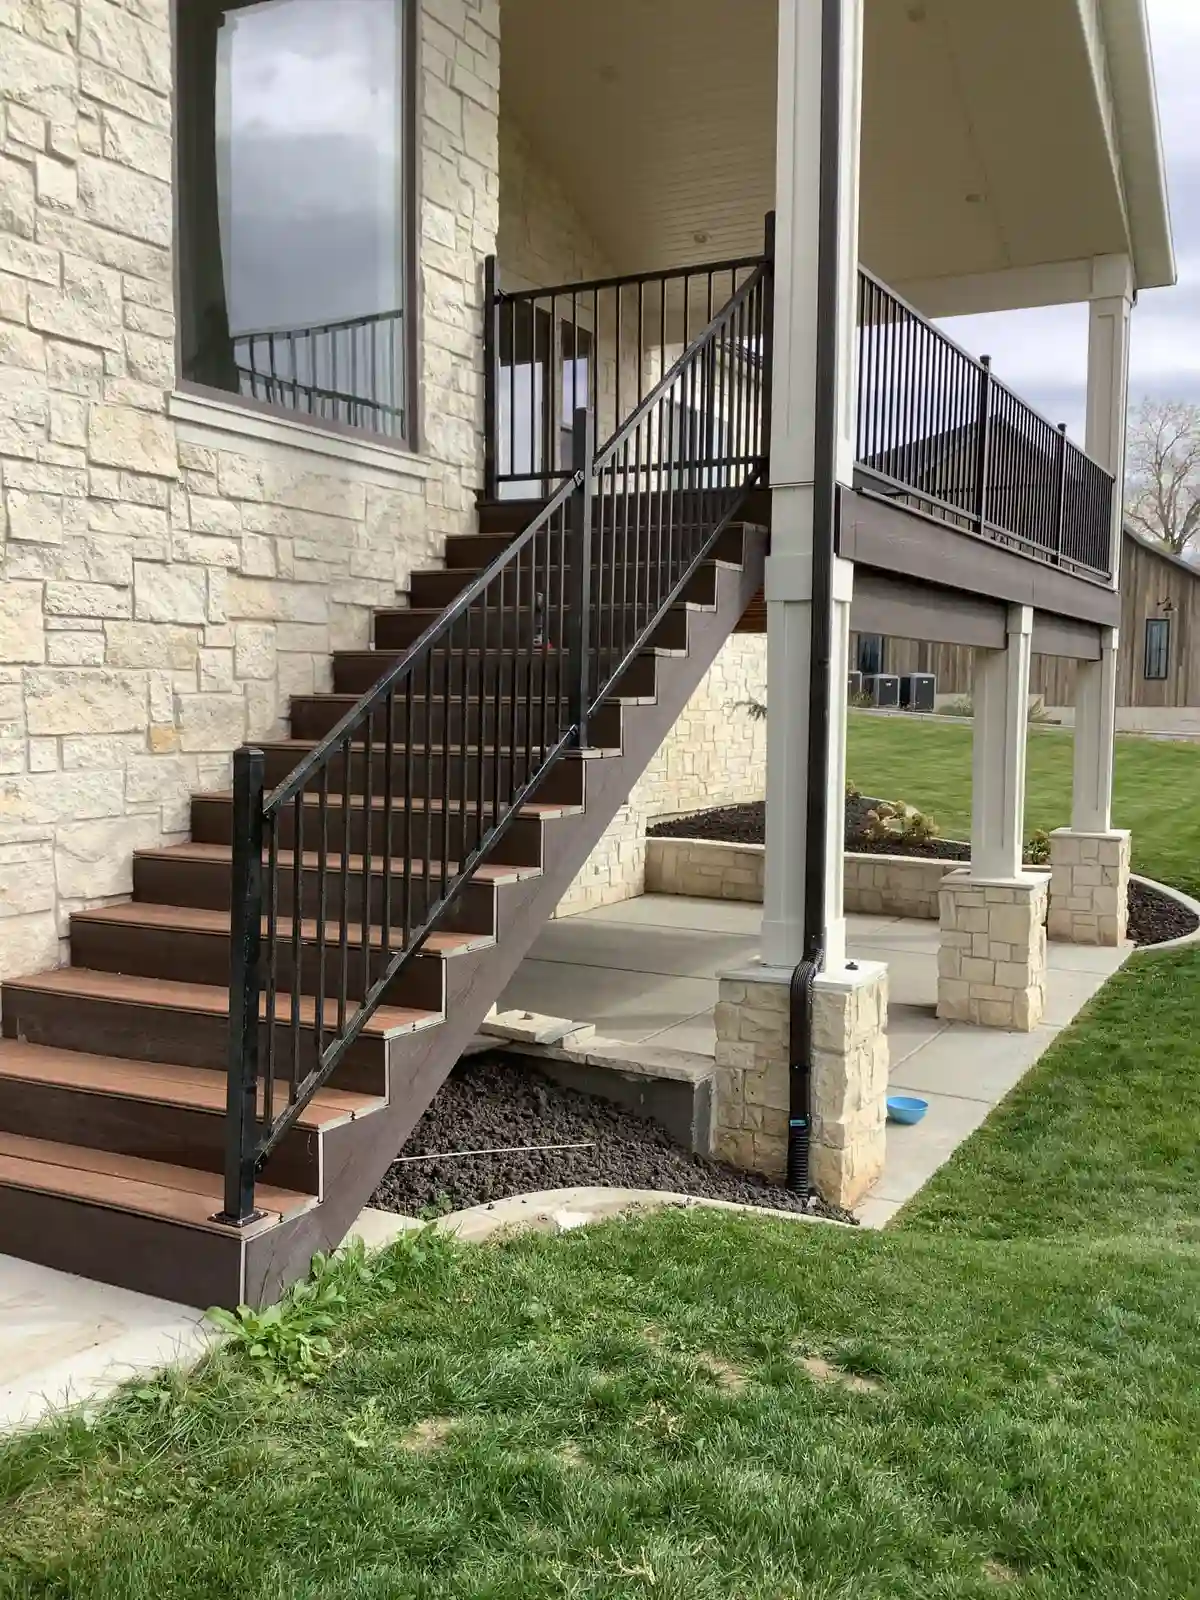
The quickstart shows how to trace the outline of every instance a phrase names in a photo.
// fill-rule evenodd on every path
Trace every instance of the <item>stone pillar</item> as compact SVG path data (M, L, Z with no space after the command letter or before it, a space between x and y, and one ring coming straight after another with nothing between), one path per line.
M1041 1020L1045 1006L1047 875L1033 872L993 882L975 874L974 867L947 874L939 891L940 937L937 1015L942 1019L1016 1031L1031 1031Z
M1007 649L1000 651L976 651L973 684L974 705L971 856L972 872L983 878L1002 880L1019 877L1022 869L1029 686L1032 639L1032 607L1012 605L1008 615Z
M883 1173L888 1067L886 966L865 962L817 980L814 995L811 1177L815 1188L827 1201L847 1207L857 1205ZM717 1030L714 1153L717 1158L781 1181L785 1175L789 1121L789 1039L790 975L756 965L722 976L715 1018Z
M1131 860L1131 835L1126 829L1091 833L1063 828L1051 833L1051 872L1048 929L1051 940L1075 944L1117 947L1126 940L1128 919L1128 894Z
M852 485L854 460L855 374L863 0L839 0L839 131L837 157L837 308L832 382L827 392L818 394L817 315L821 198L824 8L807 0L779 0L773 392L771 445L772 551L765 570L768 629L767 814L763 952L766 963L789 971L806 955L812 935L822 934L827 971L840 970L845 954L841 875L844 739L851 566L839 561L834 576L829 746L826 751L830 813L826 852L826 927L809 931L804 925L807 798L809 791L810 652L814 536L828 538L829 528L816 529L817 411L833 407L832 459L822 459L819 470Z

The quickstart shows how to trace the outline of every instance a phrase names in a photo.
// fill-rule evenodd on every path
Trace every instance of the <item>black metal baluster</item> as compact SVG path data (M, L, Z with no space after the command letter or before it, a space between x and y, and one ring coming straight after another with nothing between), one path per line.
M351 833L352 735L348 732L341 745L342 767L342 812L344 828L341 855L341 902L338 926L339 946L339 968L337 1010L337 1032L340 1039L345 1032L349 975L349 929L351 913L350 881Z
M324 1055L327 941L327 881L329 848L328 827L329 801L329 766L326 762L320 769L320 784L318 806L319 836L317 862L317 893L316 897L317 937L317 978L315 1000L315 1019L316 1058L319 1063ZM343 817L343 850L348 821Z
M450 873L452 801L451 771L453 763L449 719L452 697L452 667L454 656L455 624L451 624L444 637L444 654L442 688L443 725L441 741L442 803L440 899L444 900L448 892ZM432 709L432 699L429 703L429 713Z
M404 781L404 831L402 901L402 950L408 950L413 926L413 870L413 826L414 804L413 775L413 722L415 698L414 693L415 671L408 671L405 681Z
M475 739L477 748L482 747L487 733L486 720L481 712L475 730L471 728L469 693L469 667L471 656L472 626L472 609L469 605L462 615L463 635L458 705L460 754L458 812L460 824L459 831L459 871L461 872L473 849L470 839L470 775L471 737ZM497 725L492 731L491 737L498 747L501 743L502 731ZM445 714L447 725L450 717L450 706L448 703Z
M569 714L577 748L586 748L588 738L588 713L591 702L591 687L589 679L590 651L592 556L592 488L593 466L591 429L588 411L581 408L573 415L572 462L574 472L581 477L572 496L570 526L572 549L572 603L570 611L569 676L571 700Z
M394 688L388 690L384 700L385 730L383 821L383 896L381 926L381 968L385 971L389 963L391 951L394 841L394 782L396 706Z
M977 531L983 534L986 530L989 512L989 485L988 481L990 448L992 391L991 357L986 355L980 359L976 427L975 493L974 520Z
M288 1103L294 1103L303 1075L301 1068L302 1035L301 1020L301 1002L303 970L303 850L304 842L303 811L304 793L302 788L293 800L293 857L291 957L292 961L290 1005L291 1055ZM275 1108L271 1106L269 1116L273 1118Z
M361 918L363 997L370 993L372 982L371 930L374 922L371 891L373 854L373 794L375 759L375 739L374 710L368 710L366 717L363 792L361 798L363 817L362 831L363 871L363 910ZM384 897L388 893L387 876L387 841L385 836L384 855Z

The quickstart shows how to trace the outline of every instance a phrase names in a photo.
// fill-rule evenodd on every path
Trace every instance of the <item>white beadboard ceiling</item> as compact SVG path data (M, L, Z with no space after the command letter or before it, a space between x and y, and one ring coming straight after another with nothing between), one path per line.
M891 282L995 271L1126 249L1124 205L1088 38L1075 0L867 0L861 230L863 261ZM774 185L776 0L502 0L502 104L568 192L620 270L635 271L757 250Z

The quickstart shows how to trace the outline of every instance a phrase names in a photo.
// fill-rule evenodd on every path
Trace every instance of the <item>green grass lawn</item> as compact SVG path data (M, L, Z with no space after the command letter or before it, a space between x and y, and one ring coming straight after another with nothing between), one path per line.
M1198 951L1142 958L1125 970L887 1234L681 1212L475 1249L424 1238L402 1245L373 1270L334 1269L336 1359L304 1390L285 1393L238 1351L212 1357L194 1377L146 1385L89 1425L62 1424L0 1451L0 1595L132 1600L237 1596L239 1600L558 1600L1052 1600L1183 1600L1200 1593L1200 1263Z
M1114 824L1133 831L1134 870L1200 895L1200 745L1124 737L1117 740L1114 794ZM848 761L849 776L864 794L908 802L934 816L946 836L963 838L969 835L971 795L971 726L931 718L926 722L851 713ZM1064 826L1070 822L1073 741L1070 733L1033 727L1029 736L1026 821L1028 831Z

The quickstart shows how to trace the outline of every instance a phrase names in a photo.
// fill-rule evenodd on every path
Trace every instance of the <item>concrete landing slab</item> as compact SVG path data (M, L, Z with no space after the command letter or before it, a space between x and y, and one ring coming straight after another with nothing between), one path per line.
M0 1257L0 1432L32 1426L58 1412L102 1402L124 1383L173 1365L187 1365L199 1357L217 1337L196 1309L88 1280L4 1255Z

